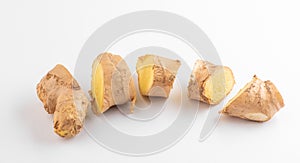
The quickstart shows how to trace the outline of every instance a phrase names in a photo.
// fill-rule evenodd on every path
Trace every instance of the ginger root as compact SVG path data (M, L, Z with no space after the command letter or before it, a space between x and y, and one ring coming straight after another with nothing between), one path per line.
M200 60L197 60L194 66L190 79L188 87L188 96L190 99L199 100L208 104L218 104L225 96L229 94L233 87L235 83L234 77L232 72L230 68L225 66L223 66L215 65L209 62Z
M118 105L124 104L130 101L131 105L130 109L132 113L135 104L136 98L136 93L133 79L131 73L127 64L119 55L114 55L110 53L102 53L94 60L92 68L92 76L91 89L90 93L93 99L92 101L94 113L103 113L113 106Z
M281 109L284 105L284 101L281 95L275 86L271 81L263 81L258 78L254 75L252 81L248 83L245 87L241 89L235 97L231 99L221 112L232 116L253 121L262 122L270 120L275 113Z
M179 60L173 60L166 58L158 56L152 55L147 54L147 55L139 57L136 65L136 69L138 74L138 80L140 93L144 96L168 97L170 93L170 91L173 87L173 83L175 79L176 74L181 64Z
M84 121L89 103L89 102L83 91L81 89L77 82L66 68L62 65L58 64L51 70L47 74L37 85L37 94L40 100L43 102L45 110L50 114L54 114L54 130L59 136L68 138L77 135L80 131L83 126Z

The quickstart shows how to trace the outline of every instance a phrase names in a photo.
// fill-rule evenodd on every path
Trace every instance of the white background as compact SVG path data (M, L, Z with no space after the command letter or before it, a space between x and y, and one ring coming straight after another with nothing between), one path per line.
M6 1L1 0L0 5L0 65L1 81L0 104L1 109L0 118L0 162L91 162L129 162L133 163L148 162L300 162L299 148L300 144L300 136L299 81L300 68L297 57L300 53L299 46L300 40L299 1L254 0L250 1L234 0L211 0L201 1L159 0L143 1L139 0L115 1L95 1L52 0L46 1L36 0L18 1L14 0ZM263 79L269 79L274 82L283 95L286 105L271 121L264 123L256 123L223 116L213 134L204 142L197 142L201 128L201 117L197 119L190 131L179 143L167 151L149 157L131 157L119 155L111 152L96 144L84 131L73 139L67 140L61 139L52 132L52 117L46 114L41 103L36 96L35 87L43 75L57 63L62 63L73 72L80 49L91 34L104 23L111 19L126 13L146 9L154 9L174 12L189 19L198 25L209 37L219 52L223 64L231 67L235 74L237 83L232 95L256 74Z

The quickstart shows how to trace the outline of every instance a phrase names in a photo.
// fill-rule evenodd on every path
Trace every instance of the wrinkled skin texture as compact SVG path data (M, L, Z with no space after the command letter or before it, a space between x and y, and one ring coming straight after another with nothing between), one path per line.
M92 68L93 68L92 72L92 84L91 82L92 88L90 92L93 99L92 102L93 106L93 110L96 114L103 113L113 106L118 105L124 104L131 101L131 105L130 109L132 113L135 104L136 98L136 93L134 84L132 76L128 66L126 62L118 55L114 55L110 53L102 53L94 60ZM97 88L97 85L101 84L94 81L96 75L103 75L98 77L103 79L103 86ZM96 97L97 91L103 91L103 97ZM95 70L101 66L102 74L97 74Z
M221 112L222 113L232 116L253 121L262 122L270 120L274 115L277 112L284 106L284 102L282 97L278 90L275 86L271 81L263 81L258 78L254 76L251 82L250 82L242 89L239 92L233 99L231 99Z
M42 80L38 83L37 88L37 94L40 100L43 102L45 110L50 114L53 114L55 110L56 104L56 100L59 94L60 89L63 88L73 89L74 88L78 90L79 86L77 82L72 76L68 70L62 65L58 64L53 69L48 72L46 76L42 78Z
M40 100L43 102L45 110L50 114L54 114L54 130L59 136L67 138L72 137L79 133L83 125L89 103L88 99L84 94L77 82L66 68L62 65L58 64L51 70L47 74L37 85L37 94Z
M224 97L230 93L235 83L233 74L230 68L225 66L215 65L209 62L201 60L197 60L194 66L190 79L188 87L188 97L191 99L198 100L205 103L210 104L218 104ZM222 87L228 87L227 89L223 89L218 92L222 95L217 100L213 99L214 95L209 96L208 92L210 91L207 89L215 89L218 85ZM211 87L208 87L208 82L216 79L211 79L214 74L220 72L221 70L221 81L214 81L215 85L213 83ZM225 71L227 72L229 73L225 73Z
M138 58L137 64L136 67L138 74L140 93L144 96L145 96L168 97L172 88L173 88L173 84L175 80L177 72L181 64L179 60L174 60L154 55L148 54ZM146 73L150 71L152 71L151 74L152 74L151 78L147 81L147 85L150 85L148 89L146 91L142 91L144 86L142 81L144 76L146 76L146 75L142 73ZM151 69L148 71L144 71L142 70L146 68Z
M54 131L59 135L62 137L68 137L66 138L72 137L78 134L81 130L83 126L84 121L89 103L88 99L85 96L83 91L81 90L74 90L68 89L66 90L61 92L59 96L58 95L56 110L54 113Z

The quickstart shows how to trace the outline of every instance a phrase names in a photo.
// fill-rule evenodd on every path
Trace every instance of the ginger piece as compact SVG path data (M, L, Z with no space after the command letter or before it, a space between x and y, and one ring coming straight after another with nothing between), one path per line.
M52 114L55 112L56 102L57 97L59 94L57 93L60 88L66 88L70 89L79 87L78 83L77 82L72 76L68 70L62 65L58 64L52 70L48 72L46 76L42 78L42 79L39 84L38 82L37 89L37 94L40 100L43 102L45 110L50 114Z
M83 126L84 121L89 103L88 99L84 94L77 82L66 68L62 65L58 64L50 71L47 74L37 85L37 92L39 99L43 102L45 110L50 114L54 114L54 130L59 136L68 138L77 135L80 131Z
M225 96L229 94L233 87L235 83L234 77L232 72L230 68L225 66L215 65L209 62L201 60L197 60L194 66L190 79L188 87L188 96L190 99L199 100L208 104L217 104L221 102L221 100L225 98Z
M132 112L135 104L136 98L136 93L133 79L129 68L126 62L122 58L122 57L118 55L114 55L106 52L101 54L94 60L92 68L92 76L91 89L90 93L92 98L93 110L96 114L103 113L113 106L118 105L124 104L130 101L131 103L130 111Z
M232 116L253 121L264 122L270 120L276 112L280 110L284 105L283 99L281 95L275 86L271 81L267 80L268 81L263 81L257 78L255 74L251 82L247 83L245 87L240 90L237 95L230 100L221 112Z
M174 60L154 55L153 55L148 54L143 56L139 57L136 65L136 69L138 74L138 80L140 93L144 96L169 97L170 91L173 87L174 80L178 70L181 64L179 60Z
M58 96L56 109L54 113L54 131L59 135L63 137L70 137L74 136L79 133L83 125L89 103L89 102L84 93L82 90L78 90L66 89L61 92L59 96Z

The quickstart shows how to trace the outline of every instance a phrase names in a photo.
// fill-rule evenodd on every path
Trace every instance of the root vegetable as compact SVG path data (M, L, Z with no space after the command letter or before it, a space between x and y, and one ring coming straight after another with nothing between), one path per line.
M72 76L68 70L62 65L58 64L50 71L47 74L40 82L37 86L37 92L39 99L43 102L45 110L50 114L54 114L54 130L59 136L64 137L72 137L79 133L83 125L89 103L88 99L84 94L77 82Z
M94 60L92 68L92 78L91 87L92 87L90 92L93 99L92 101L94 113L103 113L113 106L118 105L124 104L130 101L131 105L130 109L132 113L135 104L136 98L136 93L134 84L132 76L126 62L118 55L114 55L110 53L101 54Z
M209 62L200 60L197 60L194 66L190 79L188 87L188 96L190 99L199 100L208 104L218 104L225 96L229 94L233 87L235 83L234 77L232 72L230 68L225 66L223 66L215 65Z
M89 103L89 102L82 90L75 90L67 89L63 91L62 91L58 97L57 101L57 105L56 109L54 113L54 126L55 132L59 135L63 137L70 137L74 136L79 133L83 125L84 120Z
M176 74L181 64L179 60L174 60L154 55L151 55L147 54L147 55L139 57L137 63L136 67L138 75L138 80L140 93L144 96L168 97L170 93L171 88L172 90L174 79L175 81Z
M262 122L270 120L275 113L281 109L284 105L283 99L281 95L275 86L271 81L263 81L258 78L254 76L251 82L250 82L242 89L238 93L235 97L231 99L221 112L232 116L254 121Z

